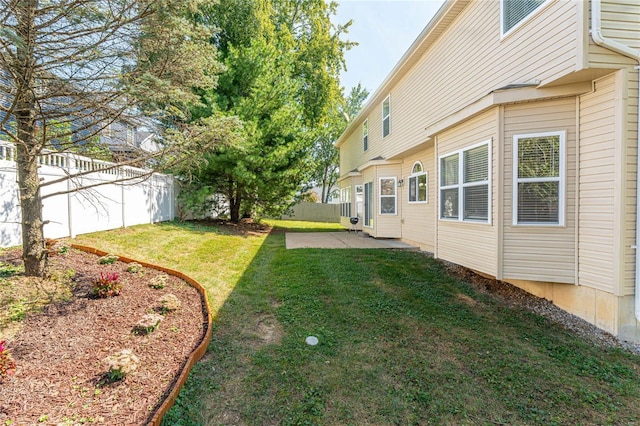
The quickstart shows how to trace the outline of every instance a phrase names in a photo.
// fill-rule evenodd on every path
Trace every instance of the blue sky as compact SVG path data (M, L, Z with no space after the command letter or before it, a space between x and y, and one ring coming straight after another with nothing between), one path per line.
M372 93L376 90L443 3L445 0L339 0L338 12L334 19L334 23L345 24L350 18L354 21L346 38L360 44L345 53L348 71L341 73L341 83L345 88L345 94L349 93L351 87L357 85L359 81Z

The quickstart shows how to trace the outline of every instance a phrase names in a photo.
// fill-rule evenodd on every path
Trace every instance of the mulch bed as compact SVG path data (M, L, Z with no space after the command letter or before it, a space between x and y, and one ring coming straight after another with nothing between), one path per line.
M42 313L28 317L20 331L7 342L17 364L17 372L0 383L0 425L11 419L14 425L37 424L49 425L66 424L70 425L96 423L110 425L139 425L147 423L170 391L187 359L203 338L207 317L198 291L179 278L168 276L167 285L162 289L151 289L148 284L152 278L165 273L144 267L141 273L126 272L127 264L120 262L110 265L98 265L98 256L72 249L68 253L55 256L51 262L56 269L72 269L75 273L72 297L68 301L51 304L45 307ZM122 380L110 383L106 379L107 366L104 359L123 349L131 349L140 361L138 368ZM159 297L169 293L173 294L182 302L179 310L167 313L157 329L147 335L133 332L135 325L145 314L158 312L160 306ZM123 285L120 296L101 299L93 297L92 287L100 272L117 272ZM16 253L5 253L2 257L9 258Z

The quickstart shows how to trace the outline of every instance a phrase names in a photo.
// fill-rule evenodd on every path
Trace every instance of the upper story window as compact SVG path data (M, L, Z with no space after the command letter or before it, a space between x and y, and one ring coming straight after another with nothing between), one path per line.
M541 5L547 0L501 0L502 24L502 34L505 34L515 27Z
M387 96L382 104L382 134L383 138L390 134L390 96Z
M408 179L408 203L427 203L427 174L420 162L416 162L413 166L411 175Z
M491 190L490 169L490 142L487 141L454 153L440 157L440 218L453 220L468 221L489 222L490 212Z
M565 152L565 132L550 132L544 133L521 135L514 135L513 139L514 165L513 172L514 176L513 185L513 225L564 225Z
M362 130L363 136L363 150L366 151L368 150L368 136L369 132L368 125L368 119L363 122Z

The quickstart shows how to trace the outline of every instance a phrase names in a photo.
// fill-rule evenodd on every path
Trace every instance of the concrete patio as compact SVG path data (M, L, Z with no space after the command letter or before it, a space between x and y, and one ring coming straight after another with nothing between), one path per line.
M329 248L333 249L346 248L394 249L418 250L418 248L396 240L388 239L375 239L361 232L356 233L352 232L341 231L339 232L286 233L286 249L313 248Z

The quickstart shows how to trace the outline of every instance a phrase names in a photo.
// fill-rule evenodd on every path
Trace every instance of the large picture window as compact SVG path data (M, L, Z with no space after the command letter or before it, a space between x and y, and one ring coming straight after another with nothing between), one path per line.
M412 168L412 173L408 180L408 203L427 203L427 174L420 162L416 162Z
M397 189L397 180L394 176L390 178L380 178L379 182L380 184L380 197L379 195L380 213L382 215L396 215L397 201L396 193Z
M515 27L541 5L547 0L502 0L501 4L502 10L502 34L505 34Z
M374 199L373 192L373 182L368 182L364 184L364 222L363 226L369 227L373 227L374 223L373 214L373 203Z
M490 156L490 142L486 141L463 150L440 157L440 218L450 220L484 222L489 222L491 201Z
M514 165L513 173L514 177L513 192L513 225L564 225L565 141L565 132L550 132L535 134L515 135L513 139Z
M383 138L390 134L390 96L387 96L382 104L382 134Z
M341 217L351 217L351 187L344 187L346 188L341 188L340 195Z

